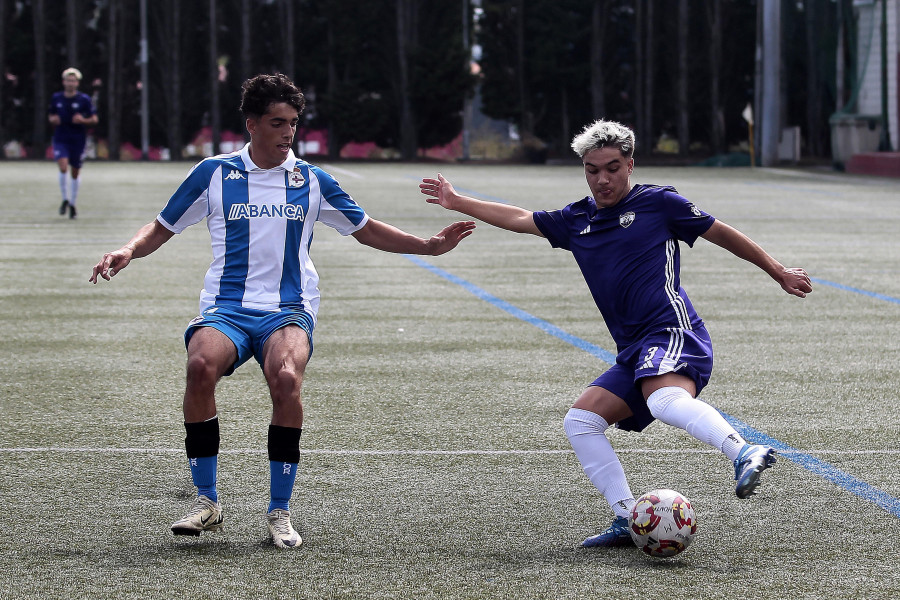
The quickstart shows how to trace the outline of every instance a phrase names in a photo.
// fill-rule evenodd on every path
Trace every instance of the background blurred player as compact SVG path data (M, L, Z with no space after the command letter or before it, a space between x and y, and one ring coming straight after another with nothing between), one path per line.
M374 248L390 252L438 255L450 251L475 228L472 221L453 223L429 239L422 239L369 217L328 173L295 157L291 148L305 100L300 90L284 75L258 75L244 82L241 107L252 140L238 152L208 158L196 165L156 219L142 228L123 248L106 254L94 268L90 281L108 279L134 259L147 256L185 228L206 218L212 241L213 257L200 298L200 315L190 322L184 336L187 349L187 380L183 407L187 454L197 496L190 511L170 527L176 535L194 535L222 528L223 516L216 484L220 434L215 392L217 381L253 357L261 364L274 408L268 432L268 455L270 463L270 500L266 514L269 531L278 548L295 548L302 543L290 520L289 502L297 473L303 413L300 388L313 346L313 334L319 302L318 276L308 252L317 220Z
M53 150L59 169L59 185L63 199L59 209L60 215L65 215L68 209L69 219L76 219L76 204L79 186L79 175L82 167L86 141L86 126L96 125L99 120L90 96L77 90L83 75L77 68L68 68L62 72L63 90L53 94L50 102L48 120L55 128L52 140Z
M713 357L710 337L680 283L679 241L692 245L699 236L760 267L792 295L803 297L813 289L804 269L785 268L747 236L705 213L667 186L631 185L635 141L633 131L615 122L596 121L573 139L572 147L581 158L591 195L560 210L532 212L512 205L483 201L460 195L445 178L424 179L420 188L429 201L517 233L528 233L547 238L551 245L571 251L617 346L616 364L589 385L564 418L565 431L586 474L606 499L616 515L611 525L599 534L585 539L582 546L632 546L626 520L635 501L621 464L604 431L612 424L626 430L641 431L656 418L681 429L725 454L734 464L737 497L745 498L755 492L761 472L776 462L773 448L747 443L716 409L697 398L711 375Z

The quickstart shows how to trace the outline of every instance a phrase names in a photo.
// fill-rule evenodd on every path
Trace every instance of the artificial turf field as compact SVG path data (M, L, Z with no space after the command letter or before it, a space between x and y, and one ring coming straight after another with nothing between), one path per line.
M780 447L781 458L749 501L735 498L729 461L680 431L656 422L641 434L609 431L636 494L658 487L675 488L693 500L700 528L692 546L676 559L654 560L632 548L587 550L577 544L610 522L609 508L583 475L562 430L562 417L583 388L604 370L614 348L571 256L536 237L512 234L483 224L451 254L420 259L378 252L319 224L312 248L323 294L313 356L304 383L305 415L300 471L292 502L295 526L305 540L298 551L278 551L267 539L263 516L268 499L266 436L270 404L259 367L252 361L221 382L217 393L222 432L219 491L227 515L224 533L174 539L168 526L187 509L194 493L185 459L180 410L184 373L183 329L194 315L210 253L207 229L201 223L97 287L87 283L93 265L155 216L188 171L190 164L87 163L74 222L60 216L54 163L0 162L0 598L891 598L900 592L897 552L900 538L900 422L896 377L900 357L900 182L820 171L636 167L634 183L670 183L700 207L751 236L786 266L803 266L814 279L815 292L803 300L787 295L759 269L702 240L682 251L682 282L716 343L716 370L703 397L730 418L747 437ZM416 181L437 171L435 164L338 164L329 169L372 216L425 237L460 217L425 202ZM439 168L463 192L534 209L558 208L588 193L580 167L443 165Z

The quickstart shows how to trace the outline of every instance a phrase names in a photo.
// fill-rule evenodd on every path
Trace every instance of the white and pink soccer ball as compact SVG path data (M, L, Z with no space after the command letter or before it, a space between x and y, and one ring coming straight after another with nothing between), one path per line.
M642 551L651 556L661 558L674 556L684 551L691 542L697 530L697 520L695 512L689 500L678 492L670 489L657 489L644 494L637 499L629 517L629 531L634 542Z

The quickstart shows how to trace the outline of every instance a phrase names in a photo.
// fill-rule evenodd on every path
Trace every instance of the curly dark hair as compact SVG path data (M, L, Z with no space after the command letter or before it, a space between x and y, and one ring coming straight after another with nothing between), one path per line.
M260 74L245 81L242 85L242 95L240 109L245 118L260 118L268 111L270 104L284 102L296 109L300 115L305 107L305 97L298 87L284 74L277 73L272 75L266 74Z

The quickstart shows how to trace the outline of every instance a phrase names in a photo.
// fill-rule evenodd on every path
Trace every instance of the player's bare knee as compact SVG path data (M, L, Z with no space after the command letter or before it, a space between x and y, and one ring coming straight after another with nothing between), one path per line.
M188 387L205 387L214 386L218 379L219 375L217 366L200 353L189 356L187 363L186 372L187 383Z
M282 397L289 398L299 394L299 391L302 385L302 372L293 365L289 363L282 363L276 368L265 371L265 376L273 397Z

